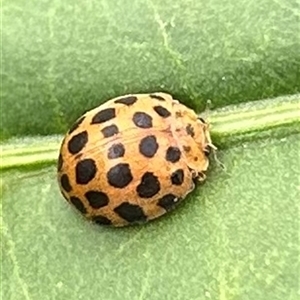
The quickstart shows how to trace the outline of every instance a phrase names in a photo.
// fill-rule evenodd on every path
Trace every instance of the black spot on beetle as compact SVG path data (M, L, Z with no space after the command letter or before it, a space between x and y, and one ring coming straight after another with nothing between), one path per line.
M160 101L165 101L165 99L161 96L154 94L150 94L149 96L154 99L156 99Z
M85 159L78 162L75 169L76 179L77 184L86 184L88 183L95 177L96 173L97 170L95 161L92 159Z
M71 198L70 196L70 201L75 207L75 208L83 214L87 214L85 213L87 212L85 207L82 202L78 197L72 196Z
M109 201L109 200L108 196L104 193L99 191L89 191L85 193L85 197L86 197L91 207L98 209L107 205L108 205Z
M191 136L192 137L196 136L195 135L194 129L191 124L189 124L186 126L186 130L187 134Z
M73 123L73 124L70 128L68 132L68 134L70 134L78 128L80 124L84 121L85 117L86 116L83 116L81 117L74 122L76 123Z
M107 173L107 179L109 184L114 187L119 188L123 188L127 186L133 179L129 164L125 163L119 163L110 169Z
M183 183L184 179L184 171L181 169L179 169L174 172L173 172L171 176L171 180L172 184L177 185L181 185Z
M152 126L152 117L149 115L143 112L135 112L132 119L134 124L138 127L141 128L151 128Z
M147 136L142 139L139 144L139 149L140 153L146 157L150 158L154 156L157 151L159 146L156 139L157 138L153 135L149 135L151 136Z
M175 195L171 194L168 194L159 199L157 205L162 207L163 208L167 211L171 211L175 206L177 203L178 205L179 200Z
M170 162L174 163L180 160L181 155L181 151L176 147L171 146L167 149L166 156L166 160Z
M80 152L85 146L88 141L88 135L87 131L82 131L84 132L81 132L71 138L68 143L68 149L71 154L76 154Z
M136 190L139 197L144 198L150 198L157 194L160 190L160 183L157 176L150 172L147 172L142 176L140 184L137 186Z
M123 104L129 106L133 104L137 101L137 97L135 96L128 96L126 97L125 97L118 99L114 101L117 104Z
M191 147L189 146L187 146L183 145L183 150L188 153L189 152L191 151Z
M72 189L71 184L70 186L69 178L67 174L63 174L60 179L60 182L62 187L66 192L70 192Z
M125 152L125 148L123 144L119 143L117 144L113 144L108 150L107 158L108 157L110 159L114 159L119 158L124 156Z
M59 172L61 170L63 165L63 161L62 154L60 153L58 158L57 169Z
M98 215L94 217L93 216L92 221L95 222L96 224L103 225L110 225L112 224L111 220L110 220L107 218L101 215Z
M202 123L206 124L205 120L201 117L198 117L198 118Z
M103 123L112 119L116 117L116 113L115 108L108 108L103 110L102 110L96 113L92 119L91 124L98 124Z
M182 113L180 111L176 111L175 116L177 117L175 118L179 118L182 117Z
M146 215L145 215L143 210L139 205L131 204L127 202L124 202L115 208L114 209L115 213L117 213L120 217L124 219L130 223L141 222L145 222L147 219Z
M119 133L118 127L117 126L113 124L113 125L108 126L103 128L101 131L104 137L107 138Z
M165 118L169 117L171 114L167 109L162 106L154 106L154 108L153 108L156 113L162 117Z

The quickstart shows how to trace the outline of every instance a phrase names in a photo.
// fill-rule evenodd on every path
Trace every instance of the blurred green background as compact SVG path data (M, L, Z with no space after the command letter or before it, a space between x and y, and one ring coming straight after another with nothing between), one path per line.
M167 91L198 111L203 109L207 99L211 99L215 107L240 102L300 92L299 9L299 0L228 1L210 0L193 1L189 0L121 0L80 1L66 0L13 0L3 2L2 55L2 112L2 139L15 135L63 133L74 120L85 111L112 97L127 93L154 91Z
M31 170L39 150L31 150L30 145L41 145L41 149L55 149L56 134L64 133L79 115L112 97L128 93L166 91L197 111L203 110L208 99L212 100L214 108L242 102L250 102L256 100L300 93L300 23L300 2L296 0L227 1L211 0L148 0L89 0L83 1L63 0L11 0L2 2L2 27L1 146L5 149L25 149L23 153L16 154L17 164L22 165L22 158L31 162L26 170L20 168L1 173L1 234L2 259L0 296L4 300L68 300L72 299L149 300L294 300L300 299L299 278L299 186L300 170L299 146L300 136L286 124L283 128L267 130L262 140L253 131L233 146L228 143L233 137L221 135L219 157L226 166L228 171L223 171L212 163L206 183L197 189L173 212L158 220L143 226L115 230L92 225L84 220L67 205L58 191L55 166L45 167L38 165L35 170ZM5 140L14 136L22 137L15 143ZM34 135L26 146L23 136ZM15 158L9 152L4 159ZM216 126L222 129L222 121ZM36 135L45 135L43 140Z

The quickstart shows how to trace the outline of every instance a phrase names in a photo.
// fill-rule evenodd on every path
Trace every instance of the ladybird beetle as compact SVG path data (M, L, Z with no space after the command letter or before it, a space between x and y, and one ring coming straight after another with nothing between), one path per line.
M58 161L58 181L61 192L65 199L88 219L102 225L110 225L118 227L145 222L159 217L171 210L194 189L196 181L202 181L206 178L205 173L209 164L208 154L211 149L217 150L211 141L208 124L191 109L182 104L167 93L158 92L150 94L130 94L114 98L91 110L82 115L71 127L62 141Z

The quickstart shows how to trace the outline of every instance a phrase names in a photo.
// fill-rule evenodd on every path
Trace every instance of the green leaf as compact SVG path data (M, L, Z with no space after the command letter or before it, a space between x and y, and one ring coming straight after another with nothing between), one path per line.
M299 15L299 0L226 1L157 0L89 1L14 0L3 2L1 90L1 139L17 136L1 145L1 281L1 298L10 300L71 299L189 300L216 299L295 300L299 298L299 177L299 96L300 88ZM199 186L176 210L157 220L142 226L114 229L94 225L84 219L64 201L57 184L55 167L61 135L80 114L110 98L124 93L166 91L197 111L204 110L207 99L211 99L215 110L209 113L213 139L219 149L219 159L226 165L226 172L212 162L206 183ZM253 99L273 98L265 101L253 101ZM227 106L249 101L245 105Z
M257 99L300 93L299 8L299 0L226 1L212 0L191 1L169 0L78 1L30 0L3 1L2 62L1 110L5 112L2 116L1 138L8 138L12 136L62 134L82 112L98 105L109 98L127 93L165 91L199 111L203 109L207 99L211 99L216 107Z
M17 300L64 299L98 299L119 300L162 299L183 300L216 299L295 300L299 298L299 176L299 134L279 139L270 137L250 143L245 143L220 152L220 158L228 168L226 172L212 166L207 182L199 187L173 212L144 226L114 229L93 225L85 220L64 201L58 189L55 166L32 172L9 171L5 173L2 184L3 219L2 224L2 287L3 299Z

